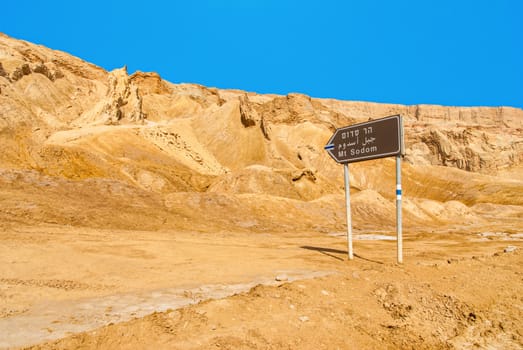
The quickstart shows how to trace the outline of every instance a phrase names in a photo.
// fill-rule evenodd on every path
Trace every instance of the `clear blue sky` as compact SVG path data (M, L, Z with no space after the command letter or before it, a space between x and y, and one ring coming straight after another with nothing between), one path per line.
M523 0L406 0L386 1L281 0L109 1L11 1L1 4L0 31L9 35L70 53L109 70L126 65L130 71L155 71L171 82L193 82L211 87L234 88L263 93L279 93L300 92L316 97L408 104L478 105L523 107Z

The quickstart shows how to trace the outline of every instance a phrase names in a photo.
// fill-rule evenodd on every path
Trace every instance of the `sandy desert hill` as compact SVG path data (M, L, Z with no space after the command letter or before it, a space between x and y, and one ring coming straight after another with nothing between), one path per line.
M336 127L401 113L405 122L406 154L403 164L404 222L407 232L459 231L477 228L477 232L502 232L507 236L520 234L523 226L523 110L509 107L449 107L430 105L410 106L313 98L295 92L284 96L204 87L196 84L172 84L155 73L136 72L129 75L125 67L110 72L70 55L0 34L0 226L7 241L18 228L37 227L70 228L74 230L118 230L148 232L179 231L206 234L234 232L240 234L339 233L345 230L343 168L329 157L323 148ZM394 232L395 193L394 158L351 164L351 187L354 225L357 232ZM7 300L2 307L3 317L11 315ZM8 284L12 271L3 271L4 284Z
M522 205L523 111L515 108L462 108L423 105L408 106L316 99L300 94L276 96L208 88L192 84L171 84L154 73L137 72L129 76L125 67L109 72L61 52L15 40L3 35L0 39L1 130L3 151L0 155L2 191L12 191L16 196L4 194L2 223L23 220L86 226L107 226L152 229L162 227L197 226L204 230L208 221L225 228L238 227L250 230L319 228L329 230L343 223L323 211L340 210L338 197L342 194L342 169L328 157L323 147L335 128L353 123L395 114L404 115L407 153L404 171L407 223L433 225L465 213L475 220L506 205ZM353 166L351 177L356 205L363 207L354 220L386 219L394 190L391 159ZM9 199L24 194L31 196L24 205ZM57 208L49 204L57 202L63 203Z

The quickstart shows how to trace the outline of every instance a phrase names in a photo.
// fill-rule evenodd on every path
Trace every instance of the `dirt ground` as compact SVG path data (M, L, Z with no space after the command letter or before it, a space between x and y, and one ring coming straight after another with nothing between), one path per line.
M4 228L0 236L0 264L5 268L2 279L0 314L0 348L64 349L116 348L129 349L296 349L377 349L398 348L519 349L523 348L523 255L521 251L522 234L517 232L503 233L490 226L464 231L457 228L431 232L405 232L404 265L396 264L396 242L392 240L394 232L355 232L355 260L347 261L346 239L343 232L319 233L239 233L229 232L121 231L47 225Z

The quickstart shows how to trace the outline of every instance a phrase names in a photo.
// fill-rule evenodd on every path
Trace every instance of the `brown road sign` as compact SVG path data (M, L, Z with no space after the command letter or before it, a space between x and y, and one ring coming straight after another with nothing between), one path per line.
M401 116L396 115L340 128L335 131L325 148L331 157L338 163L348 163L380 158L398 155L402 153L402 135L403 137Z

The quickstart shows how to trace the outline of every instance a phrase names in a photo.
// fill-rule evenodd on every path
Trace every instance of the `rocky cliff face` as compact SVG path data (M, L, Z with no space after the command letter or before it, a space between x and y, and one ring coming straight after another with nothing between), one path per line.
M55 184L72 180L71 186L93 186L98 192L101 178L134 189L154 197L153 201L161 210L194 219L193 213L206 206L201 203L208 201L214 202L215 219L227 227L226 215L239 226L269 227L290 225L294 216L311 216L306 225L342 225L342 220L325 212L326 198L342 195L342 170L326 154L323 147L336 127L395 114L404 116L406 144L405 187L412 197L406 217L413 222L439 222L432 201L442 203L456 199L469 207L482 203L521 205L521 178L523 155L523 110L509 107L477 108L432 106L410 106L318 99L299 94L283 96L254 94L241 91L212 89L192 84L173 84L161 79L158 74L137 72L129 76L126 67L109 72L67 54L0 35L0 136L3 148L0 157L4 187L13 190L12 176L20 176L20 190L29 192L40 186L26 176L12 174L35 173ZM362 214L373 218L388 215L389 208L383 201L392 200L394 187L390 159L352 165L351 178L354 191L367 191L361 198ZM197 209L188 212L179 193L192 193L200 204ZM274 213L274 208L281 208L283 200L293 210ZM247 220L240 219L242 210L258 216ZM259 203L266 203L266 209L253 214ZM3 217L13 221L13 211L4 211ZM67 222L66 213L56 220ZM342 211L341 205L335 205L334 211ZM28 210L25 216L37 215ZM259 196L258 202L249 196ZM89 225L89 219L79 224ZM369 201L377 204L368 208Z

